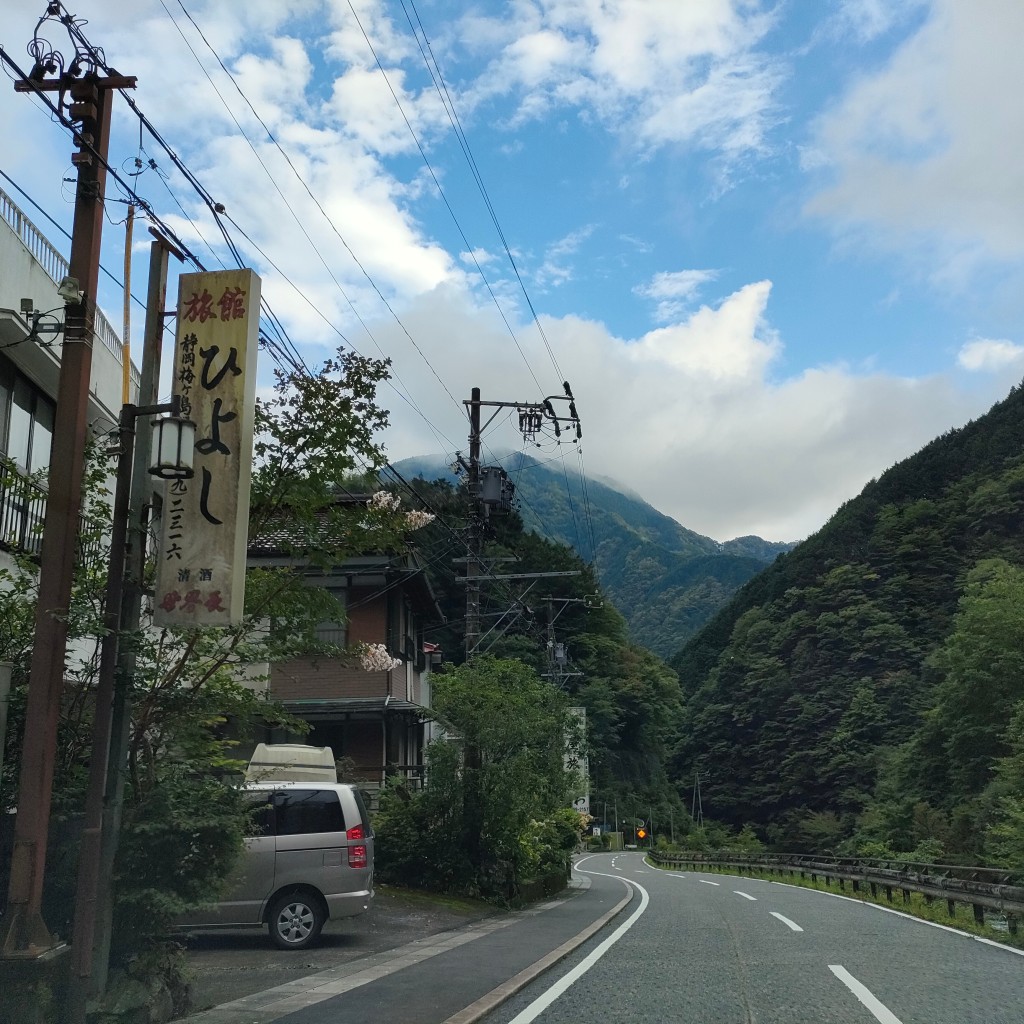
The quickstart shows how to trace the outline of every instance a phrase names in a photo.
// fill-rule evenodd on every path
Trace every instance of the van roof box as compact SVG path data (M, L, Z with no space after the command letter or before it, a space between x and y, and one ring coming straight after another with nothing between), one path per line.
M250 760L246 773L246 782L278 781L317 782L338 783L337 770L332 747L317 747L300 744L273 744L259 743Z

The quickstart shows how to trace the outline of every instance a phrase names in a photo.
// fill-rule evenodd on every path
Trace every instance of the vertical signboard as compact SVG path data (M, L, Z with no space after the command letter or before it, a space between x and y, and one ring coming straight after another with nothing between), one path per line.
M567 732L564 764L565 770L576 774L579 786L574 794L573 808L581 813L589 814L589 763L586 751L586 708L577 706L567 708L572 726Z
M181 396L183 414L196 424L195 473L192 479L169 481L165 493L155 592L154 623L166 626L225 626L240 621L243 611L261 279L249 269L187 274L180 276L172 391Z

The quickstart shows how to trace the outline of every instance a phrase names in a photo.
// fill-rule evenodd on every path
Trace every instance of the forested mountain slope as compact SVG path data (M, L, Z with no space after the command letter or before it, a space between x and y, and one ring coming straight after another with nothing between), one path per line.
M502 461L516 487L523 525L540 536L574 548L584 560L593 560L605 593L626 619L631 640L666 658L709 619L739 587L792 545L745 537L721 543L687 529L641 500L594 479L585 484L578 474L563 471L560 463L549 465L519 453ZM446 478L454 483L454 475L436 460L422 458L402 460L396 467L407 477Z
M481 654L518 659L552 682L587 710L591 807L595 815L628 800L655 811L659 820L681 819L683 806L666 772L670 745L678 733L679 691L676 675L658 657L630 642L623 617L604 596L592 570L571 547L526 531L518 514L493 515L484 535L484 558L516 559L507 570L520 575L513 580L488 579L480 592ZM465 549L453 541L451 525L459 525L466 508L465 497L444 481L413 480L413 487L442 518L416 533L416 543L447 623L430 630L427 639L442 646L445 662L462 662L465 627L466 587L450 569ZM548 640L565 646L566 661L556 665Z
M685 701L683 730L673 762L673 775L683 781L702 771L705 814L737 823L755 821L780 843L820 848L824 845L905 849L956 857L995 856L1016 833L1024 865L1024 618L1024 393L1019 387L985 416L932 442L916 455L895 466L838 511L825 527L752 579L670 662L679 674Z

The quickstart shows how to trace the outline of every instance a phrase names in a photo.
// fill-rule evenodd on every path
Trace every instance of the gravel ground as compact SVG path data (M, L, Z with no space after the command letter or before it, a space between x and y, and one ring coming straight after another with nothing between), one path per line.
M378 952L385 951L434 933L460 927L502 912L484 904L451 900L378 886L373 906L366 914L326 924L319 946L304 951L288 952L275 949L264 930L237 930L190 934L186 940L188 965L193 984L193 1013Z

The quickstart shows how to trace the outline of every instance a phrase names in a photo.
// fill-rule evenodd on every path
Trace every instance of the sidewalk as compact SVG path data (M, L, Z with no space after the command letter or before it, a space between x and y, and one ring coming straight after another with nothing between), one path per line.
M346 1018L404 1022L410 1024L472 1024L592 935L625 906L629 898L622 886L609 881L591 885L588 877L574 874L570 887L556 899L521 912L493 915L345 962L224 1003L186 1019L192 1024L268 1024L287 1016L289 1024L314 1024L335 1019L342 1004Z

